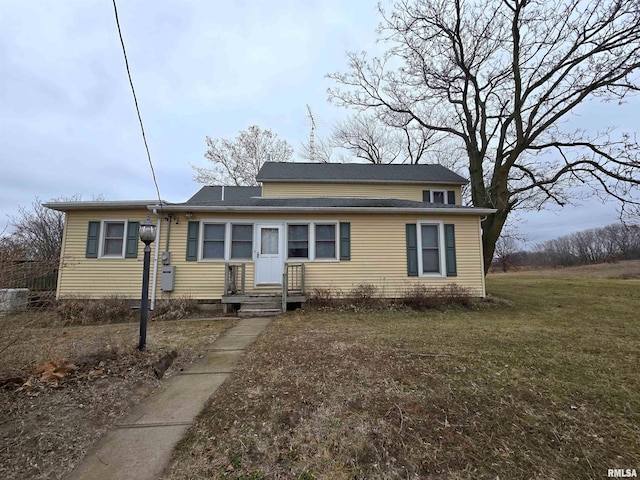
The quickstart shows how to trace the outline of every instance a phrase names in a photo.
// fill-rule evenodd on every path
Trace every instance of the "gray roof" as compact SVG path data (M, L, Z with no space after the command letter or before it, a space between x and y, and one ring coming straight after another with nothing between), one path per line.
M485 215L494 212L494 210L469 207L458 205L437 204L425 202L388 198L336 197L252 197L248 196L231 200L225 196L224 202L219 195L208 196L207 201L192 201L199 196L197 194L185 203L165 205L166 210L172 211L196 211L219 212L229 211L252 212L321 212L325 213L342 211L379 212L420 212ZM206 192L202 192L210 187L203 187L200 198L204 199Z
M260 182L316 182L349 183L360 182L383 183L412 183L445 184L466 184L468 180L439 164L367 164L347 163L343 164L331 163L265 162L255 179Z
M185 203L190 204L204 204L209 205L217 202L221 202L224 194L224 203L233 203L253 197L257 197L261 195L261 187L245 186L207 186L203 187Z

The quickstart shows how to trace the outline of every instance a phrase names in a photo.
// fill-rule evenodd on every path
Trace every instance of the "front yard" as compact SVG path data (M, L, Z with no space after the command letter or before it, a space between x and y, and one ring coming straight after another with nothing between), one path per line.
M208 478L298 478L302 479L379 478L514 479L607 478L607 468L640 468L640 361L640 281L509 275L488 278L488 292L505 300L473 310L456 309L423 313L353 309L344 311L297 311L278 318L245 357L239 368L217 392L198 422L178 447L165 480Z
M122 418L140 401L151 393L162 381L155 378L151 366L160 356L175 349L179 355L167 373L168 377L200 357L225 328L233 323L233 319L150 322L148 331L147 352L137 352L138 323L77 326L46 326L57 322L53 311L36 311L14 316L0 317L1 336L0 341L0 479L63 479L97 439Z

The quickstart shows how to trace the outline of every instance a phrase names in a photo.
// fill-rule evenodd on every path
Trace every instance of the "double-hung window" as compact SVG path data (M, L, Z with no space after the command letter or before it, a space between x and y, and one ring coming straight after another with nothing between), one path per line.
M309 258L309 224L289 224L287 233L288 245L287 252L288 258Z
M336 224L315 224L315 259L336 259Z
M253 239L253 225L249 224L231 224L231 252L230 259L252 259Z
M202 247L202 259L225 259L225 224L205 223L203 228Z
M440 256L440 245L439 224L421 224L421 241L422 263L422 273L427 274L437 274L441 273Z
M440 222L433 221L431 222L418 222L418 268L420 276L442 276L446 275L445 238L443 224Z
M124 243L125 233L126 221L104 221L102 230L103 234L101 256L104 257L124 257L124 253L125 241Z

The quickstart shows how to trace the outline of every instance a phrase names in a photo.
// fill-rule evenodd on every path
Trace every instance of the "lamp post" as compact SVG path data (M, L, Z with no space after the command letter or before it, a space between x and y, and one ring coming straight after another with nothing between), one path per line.
M146 349L146 336L148 313L149 281L150 259L151 250L150 245L155 239L156 233L156 227L151 221L148 214L146 219L140 226L139 235L141 241L145 243L144 252L143 269L142 292L141 309L139 350L142 351Z

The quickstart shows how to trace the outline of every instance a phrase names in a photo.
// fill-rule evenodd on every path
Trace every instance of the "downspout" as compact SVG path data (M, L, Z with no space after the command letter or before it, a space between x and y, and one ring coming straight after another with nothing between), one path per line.
M482 298L486 298L486 276L484 270L483 242L482 237L483 234L482 229L482 222L487 219L487 215L482 217L478 217L479 242L480 244L480 263L481 267L482 289Z
M161 223L161 219L159 216L157 219L157 224L156 233L153 269L152 280L152 290L150 304L150 310L154 310L155 306L156 295L157 277L158 266L159 250L159 243ZM153 212L157 217L157 212L154 208Z
M170 232L172 220L173 218L171 214L170 213L167 217L167 230L166 239L165 252L169 253L170 236ZM171 291L167 292L167 299L170 300L171 298ZM165 264L163 261L163 265Z

